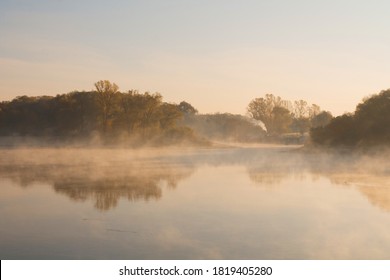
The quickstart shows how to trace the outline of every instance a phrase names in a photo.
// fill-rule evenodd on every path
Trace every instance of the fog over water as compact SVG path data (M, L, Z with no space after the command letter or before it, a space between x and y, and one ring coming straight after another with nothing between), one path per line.
M5 259L386 259L390 258L390 166L386 152L379 152L374 155L349 153L344 151L328 153L305 150L297 146L236 146L214 148L85 149L21 148L0 150L0 258Z

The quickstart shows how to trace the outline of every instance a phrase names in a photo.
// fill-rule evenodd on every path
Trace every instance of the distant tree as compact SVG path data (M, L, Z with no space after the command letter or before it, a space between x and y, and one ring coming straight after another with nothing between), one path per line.
M320 111L320 107L318 105L314 104L313 103L310 107L307 102L303 100L299 100L294 102L294 108L293 112L294 114L294 118L291 125L291 131L293 132L297 132L301 134L308 132L310 128L312 123L312 119L316 117L316 115L318 115Z
M196 137L191 129L179 125L178 121L182 118L183 114L177 105L163 102L161 95L157 93L153 94L147 93L141 94L134 90L127 93L118 92L118 87L108 81L100 81L95 84L96 90L91 92L73 92L66 94L61 94L54 97L48 96L40 96L36 97L20 96L11 101L0 102L0 135L6 135L44 137L55 137L56 139L67 140L99 135L103 143L115 143L116 139L128 139L132 141L143 143L155 140L158 145L158 139L166 138L164 144L168 144L172 141L186 140L197 141ZM168 136L173 133L175 137Z
M358 105L354 114L345 114L339 117L333 118L327 125L315 127L311 131L311 136L313 143L322 145L337 146L362 147L378 145L390 145L390 90L386 90L365 99ZM323 115L324 119L330 118L324 114Z
M354 120L354 116L351 114L345 114L332 119L328 126L322 127L311 128L311 137L314 143L323 145L336 146L355 146L358 142L356 122Z
M94 84L97 94L97 99L100 106L101 112L101 116L102 120L101 120L103 131L105 133L109 125L109 121L112 114L115 102L115 96L118 92L119 87L114 83L109 82L111 81L105 80L100 80Z
M289 131L289 127L293 119L292 115L289 110L283 107L275 106L272 111L272 118L271 123L272 121L272 126L270 126L270 131L268 131L272 134L281 134L285 133Z
M364 99L362 103L358 104L355 114L355 119L358 127L359 133L359 137L364 144L390 144L390 89L388 89L370 97Z
M184 101L182 101L178 106L179 110L183 113L187 115L193 115L198 113L198 110L196 109L190 104Z
M316 116L321 112L321 110L320 106L316 105L317 104L312 104L309 108L309 118L312 119Z
M160 124L159 121L161 117L160 113L158 109L162 104L162 97L159 93L151 94L146 92L143 97L138 99L139 108L140 122L142 130L143 136L146 137L151 133L154 133L154 130L158 128Z
M256 98L250 102L247 108L247 113L248 111L249 116L256 120L262 121L268 131L272 131L273 119L274 118L273 113L273 109L278 106L279 108L283 100L279 97L275 97L274 95L270 94L266 94L264 98Z
M176 121L181 118L183 114L176 105L167 103L163 103L159 108L161 116L159 121L160 123L160 127L164 130L170 129L174 127L176 125Z
M318 127L322 127L328 125L332 119L333 118L331 113L326 111L323 111L318 114L314 116L311 120L311 127L315 128Z
M118 128L124 130L131 134L136 131L135 130L140 124L140 120L142 116L141 110L142 109L138 107L141 102L139 100L143 97L137 90L131 90L126 93L122 93L119 100L120 113L116 119L115 125L120 127Z
M304 133L308 132L311 126L311 123L309 118L308 117L305 117L301 118L293 118L292 122L291 123L291 131L297 133L299 133L303 135Z
M298 119L308 118L309 108L307 102L303 100L299 100L294 102L294 117Z
M262 122L265 126L268 133L276 135L291 132L298 132L302 134L310 130L310 117L316 115L320 107L316 105L308 106L307 102L303 100L299 100L292 103L290 101L284 100L271 94L267 94L264 98L256 98L250 102L247 109L249 116Z

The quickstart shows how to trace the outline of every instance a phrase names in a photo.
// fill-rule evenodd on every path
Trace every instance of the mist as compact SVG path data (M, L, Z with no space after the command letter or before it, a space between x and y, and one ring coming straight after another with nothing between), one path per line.
M167 103L159 93L119 92L117 84L102 80L95 83L96 90L89 92L74 92L62 95L33 97L22 96L0 104L0 208L3 214L0 220L0 258L6 259L286 259L390 259L390 238L387 232L390 225L390 173L387 116L389 90L361 101L354 113L335 117L315 104L310 105L304 100L291 101L269 94L249 102L246 116L225 113L201 114L189 102ZM383 105L378 113L378 104Z
M163 195L163 186L173 189L180 185L180 181L187 179L200 168L208 166L217 168L223 166L235 166L245 168L248 177L257 185L261 187L277 186L282 181L291 178L307 177L311 180L325 178L336 185L357 187L367 194L367 187L384 192L387 188L390 196L390 166L388 162L389 150L372 150L371 153L349 154L342 150L329 152L314 150L307 150L299 146L267 145L246 145L236 144L205 148L183 147L130 149L110 148L23 148L0 150L0 176L13 181L23 188L39 183L49 184L55 192L66 195L70 198L79 201L92 200L99 210L108 210L116 206L119 198L123 197L130 201L139 200L160 199Z

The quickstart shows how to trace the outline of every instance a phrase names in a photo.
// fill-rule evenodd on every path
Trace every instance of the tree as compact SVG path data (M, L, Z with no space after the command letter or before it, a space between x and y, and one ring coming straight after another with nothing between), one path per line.
M183 114L176 105L167 103L163 103L160 107L159 109L161 113L161 116L159 121L160 123L160 127L165 130L173 128L175 125L177 120L181 118Z
M282 101L282 99L271 94L266 94L265 98L256 98L250 102L247 108L247 113L248 111L249 116L264 123L265 126L267 130L268 131L272 130L273 116L273 111L274 107L279 106L281 105Z
M293 118L291 125L291 130L294 132L299 133L303 135L305 132L309 131L311 124L310 119L306 117L307 118Z
M326 111L323 111L318 114L314 116L311 120L311 127L315 128L318 127L323 127L329 124L332 119L333 118L331 113Z
M113 111L114 104L114 100L115 96L118 92L119 87L114 83L109 82L111 81L105 80L100 80L94 84L96 89L97 95L97 99L100 106L101 112L102 113L101 118L102 116L101 122L103 130L103 132L106 132L109 125L109 120Z
M270 133L279 135L288 132L289 127L293 119L291 114L290 111L283 107L277 106L273 108L272 113L272 124Z
M321 110L320 106L316 105L317 104L312 104L310 108L309 106L309 118L312 119L321 112Z
M194 108L191 104L184 101L182 101L178 106L179 110L186 115L193 115L198 113L198 110Z
M141 122L142 132L144 137L148 136L148 131L152 131L159 127L159 121L161 117L160 113L158 109L162 104L162 97L159 93L151 94L146 92L140 100L139 98L139 104L141 119L140 117Z
M197 138L191 129L179 124L178 120L182 118L183 113L176 104L167 103L162 101L162 97L159 93L152 94L148 93L140 94L134 90L124 93L118 92L118 86L107 81L100 81L95 84L96 91L87 92L74 92L58 95L54 97L46 96L29 97L25 96L18 97L11 101L0 102L0 135L6 135L44 137L66 141L80 139L96 135L96 131L100 129L103 143L113 143L123 141L136 145L165 139L163 144L169 144L179 140L195 142ZM106 136L115 136L110 138Z
M359 133L359 137L363 143L368 144L390 144L390 89L382 91L378 94L364 99L362 103L358 104L355 114L355 119L358 126Z
M318 115L320 111L320 107L318 105L314 104L313 103L310 107L307 102L303 100L299 100L294 102L294 118L292 122L291 129L294 132L298 132L302 134L302 135L306 132L308 132L310 128L312 123L312 119L316 117L316 115Z
M308 105L306 101L302 100L300 100L294 102L294 114L295 118L299 119L303 118L307 118L309 111Z
M314 143L323 145L336 146L354 146L358 143L358 139L357 128L356 123L352 114L344 114L333 119L327 126L323 127L312 128L310 134L311 132L311 137Z
M339 117L334 118L325 126L319 126L311 130L311 136L314 143L322 145L338 146L361 147L380 145L389 145L390 141L390 89L389 89L365 99L358 105L354 114L345 114Z

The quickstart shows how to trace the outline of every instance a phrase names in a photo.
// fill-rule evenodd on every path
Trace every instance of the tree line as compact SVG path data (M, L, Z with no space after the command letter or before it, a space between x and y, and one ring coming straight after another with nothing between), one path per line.
M364 99L361 103L357 105L355 112L342 115L332 119L328 125L311 129L311 138L313 143L320 146L339 147L349 147L356 148L360 147L387 146L390 144L390 89L388 89Z
M253 119L261 121L264 125L269 136L279 136L288 133L295 133L304 134L309 132L310 128L323 126L329 123L332 118L331 112L322 111L318 105L314 104L310 105L304 100L299 100L292 102L287 100L283 100L281 97L270 94L266 94L265 97L257 98L253 99L249 104L247 108L248 115Z
M183 140L198 141L190 128L178 124L184 113L179 105L164 102L161 95L157 93L152 94L148 92L142 94L135 90L131 90L127 92L120 92L117 85L107 80L102 80L95 83L95 91L76 91L55 96L43 96L33 97L23 96L17 97L10 101L4 101L0 103L0 136L20 136L43 137L65 140L76 139L84 139L97 136L105 143L116 142L122 140L134 143L142 143L146 141L160 143L171 141L175 142Z
M142 94L135 90L120 93L118 85L107 80L100 80L94 84L94 91L78 91L52 96L19 96L10 101L0 102L0 136L36 137L40 140L45 139L60 141L78 141L86 139L98 139L102 144L129 143L137 145L142 145L146 143L161 145L177 143L181 141L193 144L206 144L210 141L259 142L266 141L267 132L257 119L227 113L201 114L190 104L184 101L178 104L164 102L161 94L146 92ZM265 123L270 132L271 128L265 119L261 124Z
M93 91L78 91L52 96L40 96L36 97L20 96L10 101L0 102L0 136L12 136L31 137L61 141L78 141L84 139L98 139L103 144L127 143L137 145L151 144L162 145L184 142L194 144L208 144L212 141L261 142L280 141L293 135L301 143L302 136L310 133L311 143L322 146L347 146L382 145L390 143L390 89L365 99L357 107L354 113L335 117L315 104L309 105L304 99L292 102L270 94L251 100L247 108L247 116L228 114L230 113L201 114L190 104L184 101L178 104L164 102L160 93L140 93L136 90L121 92L116 84L106 80L95 82Z

